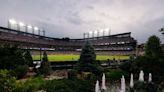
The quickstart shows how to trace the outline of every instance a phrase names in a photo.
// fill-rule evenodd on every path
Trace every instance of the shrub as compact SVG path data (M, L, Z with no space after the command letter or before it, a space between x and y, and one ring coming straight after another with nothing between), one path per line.
M16 82L16 78L12 76L11 77L10 71L6 70L0 70L0 92L12 92L15 88Z
M39 76L40 74L45 76L50 75L51 71L50 63L48 62L43 62L42 60L41 65L42 66L38 68L38 72Z
M44 51L42 60L41 65L38 70L38 74L44 75L45 76L50 75L51 71L52 70L49 62L48 61L48 57L45 51Z
M123 74L126 78L129 74L127 72L120 70L113 70L106 74L106 75L109 79L109 80L113 81L120 80Z
M27 50L24 55L24 58L26 63L29 67L33 67L34 65L33 66L33 61L32 57L30 53L31 52Z
M74 92L69 88L70 87L63 82L64 81L58 80L50 80L52 81L47 81L47 82L43 88L46 92L55 92L53 91L58 92ZM70 86L71 86L71 85L70 84Z
M19 65L15 70L16 75L18 79L22 78L27 74L28 70L28 66L26 65Z
M43 89L47 92L55 92L53 91L58 92L90 92L94 91L91 89L94 89L94 82L92 86L92 83L90 81L80 80L69 80L65 79L63 80L54 80L46 81L48 82L44 85Z
M43 78L42 77L38 77L36 78L32 78L28 79L24 82L19 82L16 87L16 89L12 92L35 92L40 89L41 89L42 85L44 85L45 82Z
M68 79L76 79L77 77L77 71L75 70L70 70L68 73Z

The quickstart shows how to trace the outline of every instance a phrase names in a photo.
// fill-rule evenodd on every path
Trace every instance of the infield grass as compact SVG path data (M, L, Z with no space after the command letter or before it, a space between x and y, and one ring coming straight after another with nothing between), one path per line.
M64 61L77 61L79 59L79 55L48 55L48 59L50 62L61 61L61 62ZM109 56L97 55L96 60L108 60L106 59L113 60L115 57L116 60L120 59L121 60L125 59L129 59L129 56ZM39 60L40 58L40 56L38 55L32 56L33 58L33 60Z

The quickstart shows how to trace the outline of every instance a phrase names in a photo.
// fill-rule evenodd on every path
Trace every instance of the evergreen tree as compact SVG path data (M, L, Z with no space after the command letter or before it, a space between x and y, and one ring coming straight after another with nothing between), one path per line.
M129 60L129 62L126 62L122 64L120 68L131 73L137 74L140 70L143 70L145 74L152 73L153 75L153 80L157 82L159 82L163 81L164 71L164 69L160 67L163 67L164 65L164 56L161 46L159 38L153 35L154 36L150 36L146 44L145 49L145 55L139 56L138 56L134 59L133 60Z
M48 62L48 57L46 51L44 51L42 61L44 62Z
M95 73L95 74L100 72L100 67L97 61L96 60L96 55L94 51L94 49L91 44L87 41L83 48L81 53L80 58L77 64L77 70L81 72L85 71L86 72L90 72Z
M3 44L5 45L1 45L0 50L0 69L5 69L12 70L16 68L17 66L21 65L25 65L26 64L24 59L23 56L23 51L20 49L15 45L14 46L9 44Z
M37 73L42 74L45 76L49 75L51 72L51 67L49 62L48 61L48 57L46 51L44 51L42 60L40 68L39 67L39 72Z
M26 74L28 69L28 65L27 67L24 57L23 59L23 52L20 48L19 49L17 45L3 44L5 45L1 45L0 50L0 69L5 69L13 71L13 75L17 77L18 78L23 78Z
M162 54L162 49L160 44L160 40L157 36L153 35L154 36L150 36L146 44L145 49L145 55L149 57L156 58L160 58Z
M164 28L161 28L160 31L164 36Z
M29 67L33 67L33 60L31 55L29 51L27 50L24 55L24 56L26 63Z

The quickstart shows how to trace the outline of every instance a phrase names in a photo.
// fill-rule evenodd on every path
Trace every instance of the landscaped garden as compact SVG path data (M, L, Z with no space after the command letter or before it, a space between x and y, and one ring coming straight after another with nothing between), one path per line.
M23 51L16 46L10 45L1 45L0 50L0 57L1 55L0 64L0 92L35 92L39 91L46 92L100 92L117 92L111 90L114 88L118 90L116 91L123 92L163 92L164 86L164 69L162 68L164 65L164 53L161 46L159 38L155 36L151 36L148 40L145 46L145 55L139 56L129 58L127 62L122 63L120 67L114 69L106 68L101 67L96 60L96 55L92 46L89 42L87 42L81 52L80 56L77 60L77 65L72 69L67 71L67 75L61 79L53 79L49 76L52 76L52 72L57 70L52 70L50 66L50 62L48 62L52 57L46 54L45 50L42 57L42 61L39 67L35 68L33 64L32 56L29 51ZM107 89L99 87L99 82L97 81L104 82L100 79L106 74L106 85ZM129 83L125 82L125 79L130 80L130 74L133 73L134 77L133 77L135 82L133 86L129 85ZM27 74L29 71L29 67L34 67L34 71L31 71L36 73L35 75L28 77ZM152 74L150 79L148 76L150 76L150 72ZM109 59L108 55L105 59ZM121 87L120 84L120 78L121 80ZM104 57L99 57L100 59ZM146 80L149 80L148 83ZM53 56L54 58L57 56ZM144 70L141 72L139 71ZM113 57L116 58L116 56ZM117 57L120 58L120 56ZM145 81L144 80L145 77Z

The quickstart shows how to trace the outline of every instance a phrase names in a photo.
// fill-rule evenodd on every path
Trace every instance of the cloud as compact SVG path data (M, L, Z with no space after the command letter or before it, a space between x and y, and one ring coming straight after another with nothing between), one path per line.
M47 36L58 37L82 38L84 32L88 32L92 30L96 30L109 27L112 29L112 34L127 32L132 32L132 34L140 43L145 42L148 37L153 34L156 34L162 38L161 34L156 30L161 28L160 27L164 26L164 18L163 20L164 12L163 10L164 8L163 4L164 2L163 0L134 0L136 1L128 0L73 0L25 0L27 1L21 0L13 0L15 1L7 0L1 0L0 7L1 5L0 12L1 10L0 20L1 18L0 25L5 26L6 26L8 18L15 18L16 20L25 22L25 23L37 26L46 30L47 34Z

